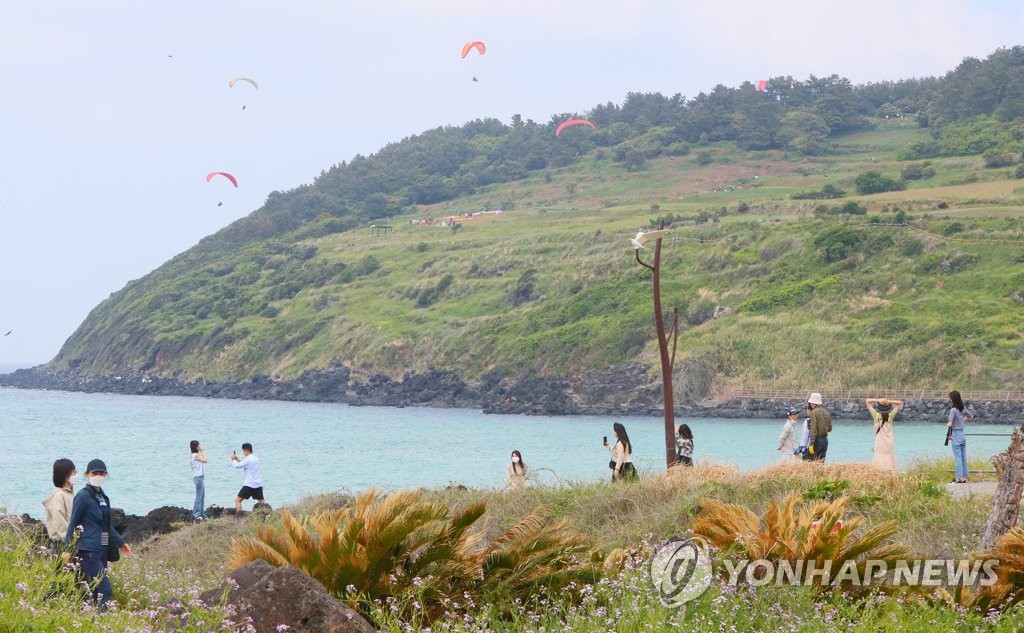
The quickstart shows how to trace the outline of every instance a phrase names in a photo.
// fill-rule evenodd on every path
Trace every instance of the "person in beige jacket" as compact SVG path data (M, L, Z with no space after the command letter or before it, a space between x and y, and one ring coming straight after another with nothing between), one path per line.
M507 466L506 472L507 490L517 490L523 488L527 478L527 468L519 450L513 450L511 454L511 461Z
M72 509L74 497L73 482L77 474L74 463L70 459L62 458L55 461L53 465L53 482L56 489L42 502L46 511L45 525L50 541L56 547L63 543Z

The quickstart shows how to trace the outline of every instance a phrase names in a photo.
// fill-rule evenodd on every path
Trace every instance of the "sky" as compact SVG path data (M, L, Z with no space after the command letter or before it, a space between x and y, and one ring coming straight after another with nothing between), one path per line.
M967 56L981 57L1024 42L1024 5L1018 2L933 0L880 1L789 0L785 2L654 0L273 0L177 0L163 3L103 0L5 0L0 3L0 317L0 368L48 362L96 304L217 230L260 207L269 192L305 185L330 166L431 128L492 116L508 123L514 113L543 123L558 113L583 113L598 103L621 103L628 91L695 96L720 84L733 86L773 76L842 75L857 83L945 74ZM487 54L459 58L463 43L474 40L487 42ZM237 190L224 178L204 179L211 171L228 171L238 178ZM228 87L232 77L252 77L260 88L243 83Z

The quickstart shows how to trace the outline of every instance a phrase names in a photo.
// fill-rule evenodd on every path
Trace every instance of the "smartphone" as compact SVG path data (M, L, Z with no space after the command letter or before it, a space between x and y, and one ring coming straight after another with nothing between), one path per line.
M607 436L603 436L603 444L607 444Z

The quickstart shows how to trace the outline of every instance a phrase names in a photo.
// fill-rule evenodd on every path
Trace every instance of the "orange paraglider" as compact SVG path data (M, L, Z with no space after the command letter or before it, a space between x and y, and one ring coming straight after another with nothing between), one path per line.
M209 182L215 177L219 175L224 177L228 179L237 189L238 183L235 177L229 173L216 171L217 172L211 172L206 176L206 181Z
M469 41L462 47L461 56L463 59L475 48L481 56L486 53L486 45L481 41Z
M570 119L558 125L555 131L556 136L559 136L563 130L571 126L580 125L586 125L596 130L596 126L588 120L584 119Z

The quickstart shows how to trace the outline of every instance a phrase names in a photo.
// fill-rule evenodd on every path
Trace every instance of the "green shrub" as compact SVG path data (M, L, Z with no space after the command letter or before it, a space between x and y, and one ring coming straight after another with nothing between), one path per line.
M901 178L905 180L918 180L932 178L936 172L931 163L927 162L909 164L903 167L901 171Z
M886 176L874 171L870 171L859 174L855 179L855 186L858 192L863 195L871 194L890 191L897 191L905 189L905 183Z
M814 244L819 247L824 261L829 262L841 261L853 253L862 243L866 238L865 233L845 227L834 227L824 231L815 238Z
M1005 150L995 148L991 148L982 153L982 159L986 168L998 168L1010 166L1016 162L1016 156L1012 152Z

